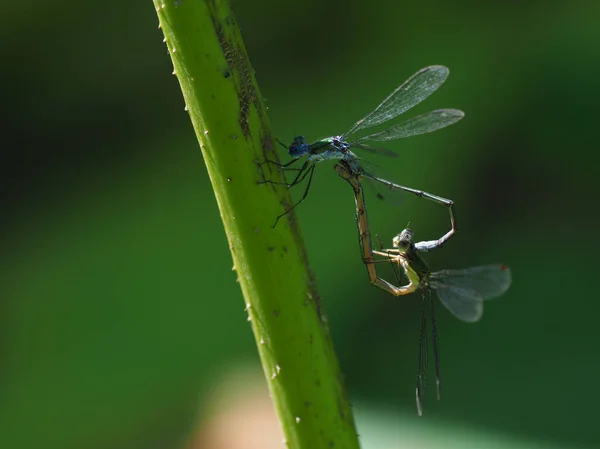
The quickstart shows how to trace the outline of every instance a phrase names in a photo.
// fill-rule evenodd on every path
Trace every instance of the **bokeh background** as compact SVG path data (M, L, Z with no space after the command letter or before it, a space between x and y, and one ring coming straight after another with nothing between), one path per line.
M501 261L512 267L514 280L509 294L487 305L482 322L468 326L437 307L442 356L442 400L438 403L430 390L422 419L415 416L414 391L419 321L418 296L394 300L370 286L358 253L352 194L326 164L317 170L311 197L296 210L366 448L433 447L599 447L600 433L597 421L600 398L600 340L597 278L599 163L597 139L600 97L600 3L581 0L566 2L439 1L417 2L278 1L232 2L277 136L284 141L301 132L311 140L344 131L419 67L442 63L452 70L448 83L414 112L443 107L462 108L468 116L455 127L386 146L400 153L398 161L379 161L399 182L455 199L460 232L444 249L427 257L433 269L456 268ZM80 448L281 447L217 207L151 2L4 2L0 8L1 114L2 125L0 303L0 448ZM399 207L370 202L369 213L374 231L387 243L409 220L419 239L435 238L447 229L446 210L425 201L409 198ZM252 431L261 428L253 447Z

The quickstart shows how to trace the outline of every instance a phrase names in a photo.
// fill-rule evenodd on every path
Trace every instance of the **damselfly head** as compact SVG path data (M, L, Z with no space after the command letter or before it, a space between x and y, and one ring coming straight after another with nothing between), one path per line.
M294 158L300 157L308 153L310 149L310 144L307 144L306 140L304 136L296 136L293 141L288 148L289 155Z
M393 247L398 249L400 251L407 251L410 247L412 241L413 231L409 228L405 228L400 234L396 235L393 239Z

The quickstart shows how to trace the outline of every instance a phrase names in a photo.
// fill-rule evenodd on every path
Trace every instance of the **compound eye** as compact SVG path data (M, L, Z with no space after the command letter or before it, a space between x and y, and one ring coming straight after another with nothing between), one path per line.
M411 229L406 228L401 233L394 237L393 242L394 247L402 251L406 251L409 249L412 242L412 238L413 234Z
M293 141L288 148L288 152L291 157L296 158L300 157L309 152L310 149L310 145L306 143L306 139L302 136L296 136Z
M400 239L398 243L398 248L401 250L407 250L410 245L410 240L406 239Z
M290 155L290 156L295 158L299 156L301 152L299 146L294 141L289 147L288 151Z

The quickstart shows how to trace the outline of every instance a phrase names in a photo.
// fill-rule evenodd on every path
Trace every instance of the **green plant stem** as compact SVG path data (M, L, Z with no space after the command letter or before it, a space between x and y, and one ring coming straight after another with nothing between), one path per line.
M288 214L275 229L270 228L275 218L291 205L287 189L257 182L265 178L283 181L280 171L267 164L261 166L257 163L266 159L277 160L268 120L238 28L228 1L208 0L190 0L166 1L154 0L155 8L194 129L200 144L215 193L254 334L269 388L289 447L301 449L359 448L358 441L350 408L326 323L294 215ZM198 298L205 301L224 300L228 298Z

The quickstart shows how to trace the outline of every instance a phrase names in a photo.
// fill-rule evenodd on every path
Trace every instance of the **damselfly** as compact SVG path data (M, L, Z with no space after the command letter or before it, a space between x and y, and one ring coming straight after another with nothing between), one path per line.
M465 322L476 322L483 316L483 301L498 297L506 292L511 283L511 273L508 267L501 264L485 265L463 269L432 272L418 253L422 251L428 251L434 248L429 242L412 243L413 232L409 229L405 229L393 239L393 248L373 252L377 255L397 264L403 270L408 281L406 285L385 290L397 296L404 295L420 289L422 293L423 308L416 395L418 414L422 414L421 400L426 381L427 348L426 313L427 301L430 308L434 354L436 369L436 385L438 400L440 395L439 349L434 310L432 290L436 291L441 302L455 317Z
M369 141L376 142L388 141L432 132L450 125L463 118L464 112L454 109L439 109L422 114L378 132L361 137L354 138L359 131L384 123L397 117L420 103L440 87L449 75L449 70L443 66L430 66L421 69L396 89L371 112L357 122L346 132L340 135L328 137L311 144L302 136L295 137L293 142L288 146L279 141L287 150L292 160L284 165L273 161L267 161L285 169L297 171L295 178L287 186L292 187L300 183L308 176L306 187L302 197L289 209L277 217L275 226L280 218L301 203L306 197L310 188L316 163L326 160L342 160L348 163L353 172L391 188L402 190L424 197L449 207L452 201L419 190L408 188L386 180L366 170L359 157L350 150L354 148L377 154L393 157L397 157L396 153L384 149L374 148L364 143ZM301 168L289 168L299 160L305 160ZM271 181L264 181L277 184Z
M464 322L477 322L483 314L483 302L501 295L506 292L511 283L511 272L507 266L499 264L481 266L458 270L444 270L433 273L418 253L440 248L453 233L454 228L438 240L412 243L413 232L409 229L405 229L393 239L393 248L373 251L368 222L366 215L366 206L359 177L352 173L344 162L336 164L335 169L339 175L348 181L354 190L357 213L357 220L363 260L367 267L371 283L381 289L396 296L406 295L419 289L422 293L421 327L416 388L416 399L418 415L422 415L422 398L426 383L427 353L427 306L430 310L434 356L436 368L436 387L438 400L440 396L439 345L434 310L432 290L436 290L441 303L455 316ZM375 264L379 262L392 262L402 269L408 281L406 285L398 286L378 277ZM374 255L382 258L375 261Z

